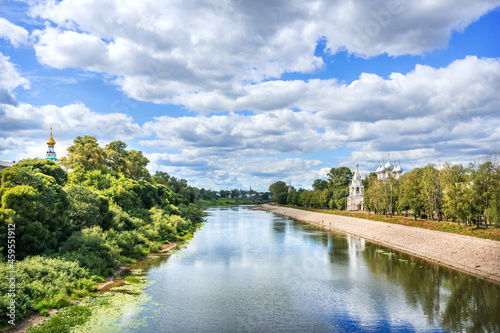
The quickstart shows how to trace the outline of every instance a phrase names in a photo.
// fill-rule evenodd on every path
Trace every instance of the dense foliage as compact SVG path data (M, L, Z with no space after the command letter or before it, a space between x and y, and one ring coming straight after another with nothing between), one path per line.
M45 308L49 306L53 308L57 308L67 302L64 301L71 292L76 289L92 289L94 282L88 279L89 273L76 262L37 256L33 256L17 262L16 267L16 321L29 315L38 308ZM9 284L7 279L11 276L8 263L0 263L0 323L5 324L8 319L7 315L7 309L9 298L6 297L9 291ZM44 301L46 304L40 303Z
M493 156L489 156L481 163L470 163L466 168L460 164L451 164L445 163L440 169L430 164L423 168L417 168L405 173L398 179L390 177L385 180L377 180L377 174L373 172L362 181L365 189L364 204L365 209L379 214L411 214L416 218L428 218L439 221L443 219L485 226L492 225L500 226L500 166L497 159ZM344 210L346 206L346 199L349 194L348 187L352 179L353 174L347 167L331 168L327 180L316 179L313 184L313 190L308 190L289 188L282 180L272 184L269 189L276 203L315 208L326 208Z
M482 163L470 163L467 168L459 164L453 164L445 163L440 169L430 164L423 168L416 168L402 175L399 180L391 179L384 182L372 177L369 182L368 190L365 190L365 206L368 210L391 215L397 212L401 214L411 214L416 218L428 218L439 221L445 219L465 223L469 225L473 224L486 226L493 225L500 226L500 168L495 159L489 157Z
M269 189L276 203L283 204L290 204L296 206L301 206L318 208L345 209L346 205L346 199L349 193L348 189L353 176L353 174L348 167L341 167L337 168L332 168L328 174L328 179L324 180L318 179L313 182L313 190L296 189L293 187L289 188L284 181L279 181L272 184Z
M16 320L20 320L36 310L45 311L58 302L48 303L37 308L38 302L52 297L67 298L74 289L82 289L80 285L74 285L77 281L94 276L106 276L112 274L115 267L161 249L161 243L175 241L188 232L201 220L202 212L194 203L193 188L189 187L184 179L180 180L165 173L157 173L152 177L145 167L149 161L140 152L126 149L126 144L115 140L102 149L93 136L76 137L73 146L68 148L68 156L61 159L61 164L73 170L67 172L54 162L49 160L32 159L24 160L0 172L0 237L7 239L9 225L15 225L15 263L6 246L1 249L1 275L6 273L9 264L14 264L17 272L16 307ZM5 291L7 287L6 276L1 276L0 288L2 292L0 299L1 323L5 324L8 318L5 314L9 300Z

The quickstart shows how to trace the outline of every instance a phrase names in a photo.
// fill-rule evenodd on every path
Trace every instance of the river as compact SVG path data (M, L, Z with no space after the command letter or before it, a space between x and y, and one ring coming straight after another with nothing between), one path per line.
M176 251L147 269L146 275L150 283L145 290L148 301L140 306L131 307L113 326L121 332L374 332L399 331L438 332L445 331L500 332L500 286L405 254L390 250L357 237L322 229L270 213L237 207L210 209L207 221L191 240Z

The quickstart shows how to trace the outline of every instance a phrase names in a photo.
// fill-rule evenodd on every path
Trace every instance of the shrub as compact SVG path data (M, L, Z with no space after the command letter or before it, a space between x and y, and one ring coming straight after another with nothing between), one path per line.
M73 233L69 239L61 245L59 252L63 258L79 262L81 266L87 267L93 275L101 275L106 268L113 267L116 265L120 250L110 242L108 242L106 233L99 227L90 228L84 229L80 232Z
M133 230L145 224L138 218L132 217L126 212L123 209L117 206L111 206L109 211L111 215L109 227L108 229L113 229L117 231L129 230Z
M128 276L125 279L125 281L129 283L136 284L140 282L140 279L136 277Z
M73 299L77 299L87 297L89 294L88 290L76 290L71 294L71 298Z
M83 324L87 318L91 316L92 310L88 307L84 306L76 305L63 310L59 312L42 325L38 325L30 328L28 331L31 333L40 333L63 332L69 332L71 328L80 324Z
M89 278L93 281L99 283L103 282L106 280L102 277L97 275L93 275Z
M136 260L131 258L125 257L120 257L120 264L135 264L136 262Z
M105 217L109 210L109 203L107 198L88 188L76 185L70 185L65 188L68 195L70 204L68 209L69 227L69 234L76 231L79 231L84 228L102 225Z
M21 160L12 167L16 169L18 168L29 167L33 170L49 176L53 177L59 185L63 186L66 181L68 177L66 172L58 165L54 162L50 160L34 158L30 159Z
M46 309L50 307L62 307L65 303L64 299L66 294L71 291L71 283L88 276L88 271L79 266L79 264L71 261L67 261L57 258L29 257L16 263L16 319L22 319L27 317L37 309ZM9 302L8 293L8 283L0 283L0 313L6 313ZM0 263L0 281L7 281L8 273L8 263ZM5 324L8 317L0 316L0 323Z
M113 240L117 246L121 249L122 254L127 257L138 258L145 255L149 253L149 248L154 244L138 231L136 229L131 231L126 231L118 232L113 234Z

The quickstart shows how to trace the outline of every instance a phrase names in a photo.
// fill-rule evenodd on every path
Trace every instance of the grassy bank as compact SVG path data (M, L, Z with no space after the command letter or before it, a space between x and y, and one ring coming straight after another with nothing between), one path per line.
M330 214L334 215L347 216L383 222L398 224L415 227L453 233L475 237L500 241L500 229L494 227L490 227L487 229L483 227L478 228L475 226L458 225L458 223L449 221L444 221L438 222L426 219L420 219L415 221L413 217L397 216L377 215L373 213L363 212L351 212L335 210L312 208L308 208L302 207L281 205L284 207L288 207L307 211Z
M84 286L88 289L70 291L71 296L63 294L60 298L65 300L60 307L55 307L53 300L39 302L47 309L58 309L44 312L46 318L32 321L32 327L27 327L27 332L31 333L60 332L94 332L110 325L117 320L126 312L147 302L149 298L142 292L149 283L145 275L146 269L152 265L152 260L156 262L161 259L161 255L151 253L151 254L131 263L123 268L125 272L118 274L120 278L115 280L109 289L105 288L106 292L98 292L96 282ZM203 224L197 224L197 228L191 230L181 238L177 245L187 244L193 237L195 231ZM2 330L8 330L8 326ZM118 332L120 330L114 326Z

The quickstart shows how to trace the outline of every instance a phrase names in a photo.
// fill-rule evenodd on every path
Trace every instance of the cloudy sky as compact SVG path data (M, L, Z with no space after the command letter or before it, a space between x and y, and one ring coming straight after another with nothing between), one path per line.
M102 146L113 140L123 140L133 149L142 150L150 160L149 171L161 170L187 179L196 186L214 189L249 188L264 190L275 180L291 180L294 186L309 188L315 178L325 178L330 167L359 165L363 175L375 170L380 159L400 160L404 171L430 163L455 162L468 163L500 147L500 0L407 1L403 0L238 0L72 0L0 0L0 160L17 160L28 157L44 157L50 126L57 142L56 151L60 158L77 135L94 135Z

